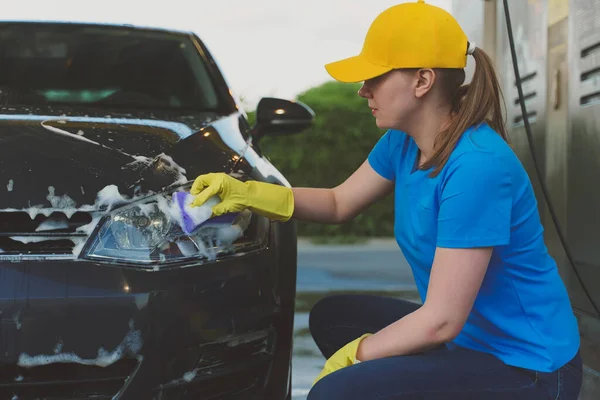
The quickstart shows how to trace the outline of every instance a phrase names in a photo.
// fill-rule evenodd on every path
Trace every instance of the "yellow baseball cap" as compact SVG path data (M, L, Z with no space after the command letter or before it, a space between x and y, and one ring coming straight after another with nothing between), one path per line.
M397 68L466 68L468 40L464 32L453 16L442 8L427 4L423 0L419 0L415 3L404 3L390 7L377 16L368 30L360 55L324 65L327 71L334 79L343 82L358 82L373 78Z

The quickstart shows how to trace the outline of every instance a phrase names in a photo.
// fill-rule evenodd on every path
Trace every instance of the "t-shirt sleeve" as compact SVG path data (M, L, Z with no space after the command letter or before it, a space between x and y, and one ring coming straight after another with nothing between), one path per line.
M505 163L483 152L469 152L459 156L448 168L445 174L441 188L438 219L437 246L449 248L466 248L499 246L509 244L510 240L512 204L512 185L510 172Z
M391 180L395 180L395 173L392 162L391 153L391 131L388 130L379 140L371 151L368 157L368 161L371 167L380 175L386 179Z

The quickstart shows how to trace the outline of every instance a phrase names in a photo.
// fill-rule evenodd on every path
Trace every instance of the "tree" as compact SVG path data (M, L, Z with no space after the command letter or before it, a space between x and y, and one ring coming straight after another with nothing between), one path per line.
M296 99L311 107L317 113L313 126L300 134L277 137L265 137L261 139L260 146L267 158L283 173L294 187L333 187L341 183L348 177L364 162L372 148L384 132L376 126L366 100L356 95L360 85L335 82L328 82L300 94ZM393 236L393 197L389 196L349 222L341 225L329 225L309 223L298 223L298 232L301 236L350 238L357 237Z

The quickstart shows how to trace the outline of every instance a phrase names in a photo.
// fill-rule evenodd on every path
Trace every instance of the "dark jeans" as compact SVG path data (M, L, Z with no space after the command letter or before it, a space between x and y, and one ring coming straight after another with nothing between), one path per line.
M468 399L509 400L577 400L582 380L582 365L579 353L566 365L553 373L545 373L509 366L492 355L459 347L451 350L441 346L427 352L411 355L390 357L359 363L334 372L321 379L310 391L307 400L390 400L394 399L445 400ZM317 345L325 357L329 357L344 345L365 333L374 333L417 309L420 305L397 299L366 295L340 295L324 298L315 305L310 314L310 331Z

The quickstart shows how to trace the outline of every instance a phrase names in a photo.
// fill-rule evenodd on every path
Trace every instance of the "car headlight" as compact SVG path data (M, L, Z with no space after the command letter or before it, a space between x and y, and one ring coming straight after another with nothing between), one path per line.
M165 265L199 261L208 261L260 247L266 240L269 223L267 219L246 210L234 216L225 216L210 218L210 208L219 201L217 197L213 197L202 206L200 212L205 212L207 220L191 233L186 233L181 220L176 211L176 205L172 195L159 194L114 210L101 220L81 252L81 258L116 263L129 263L140 264L157 269Z

